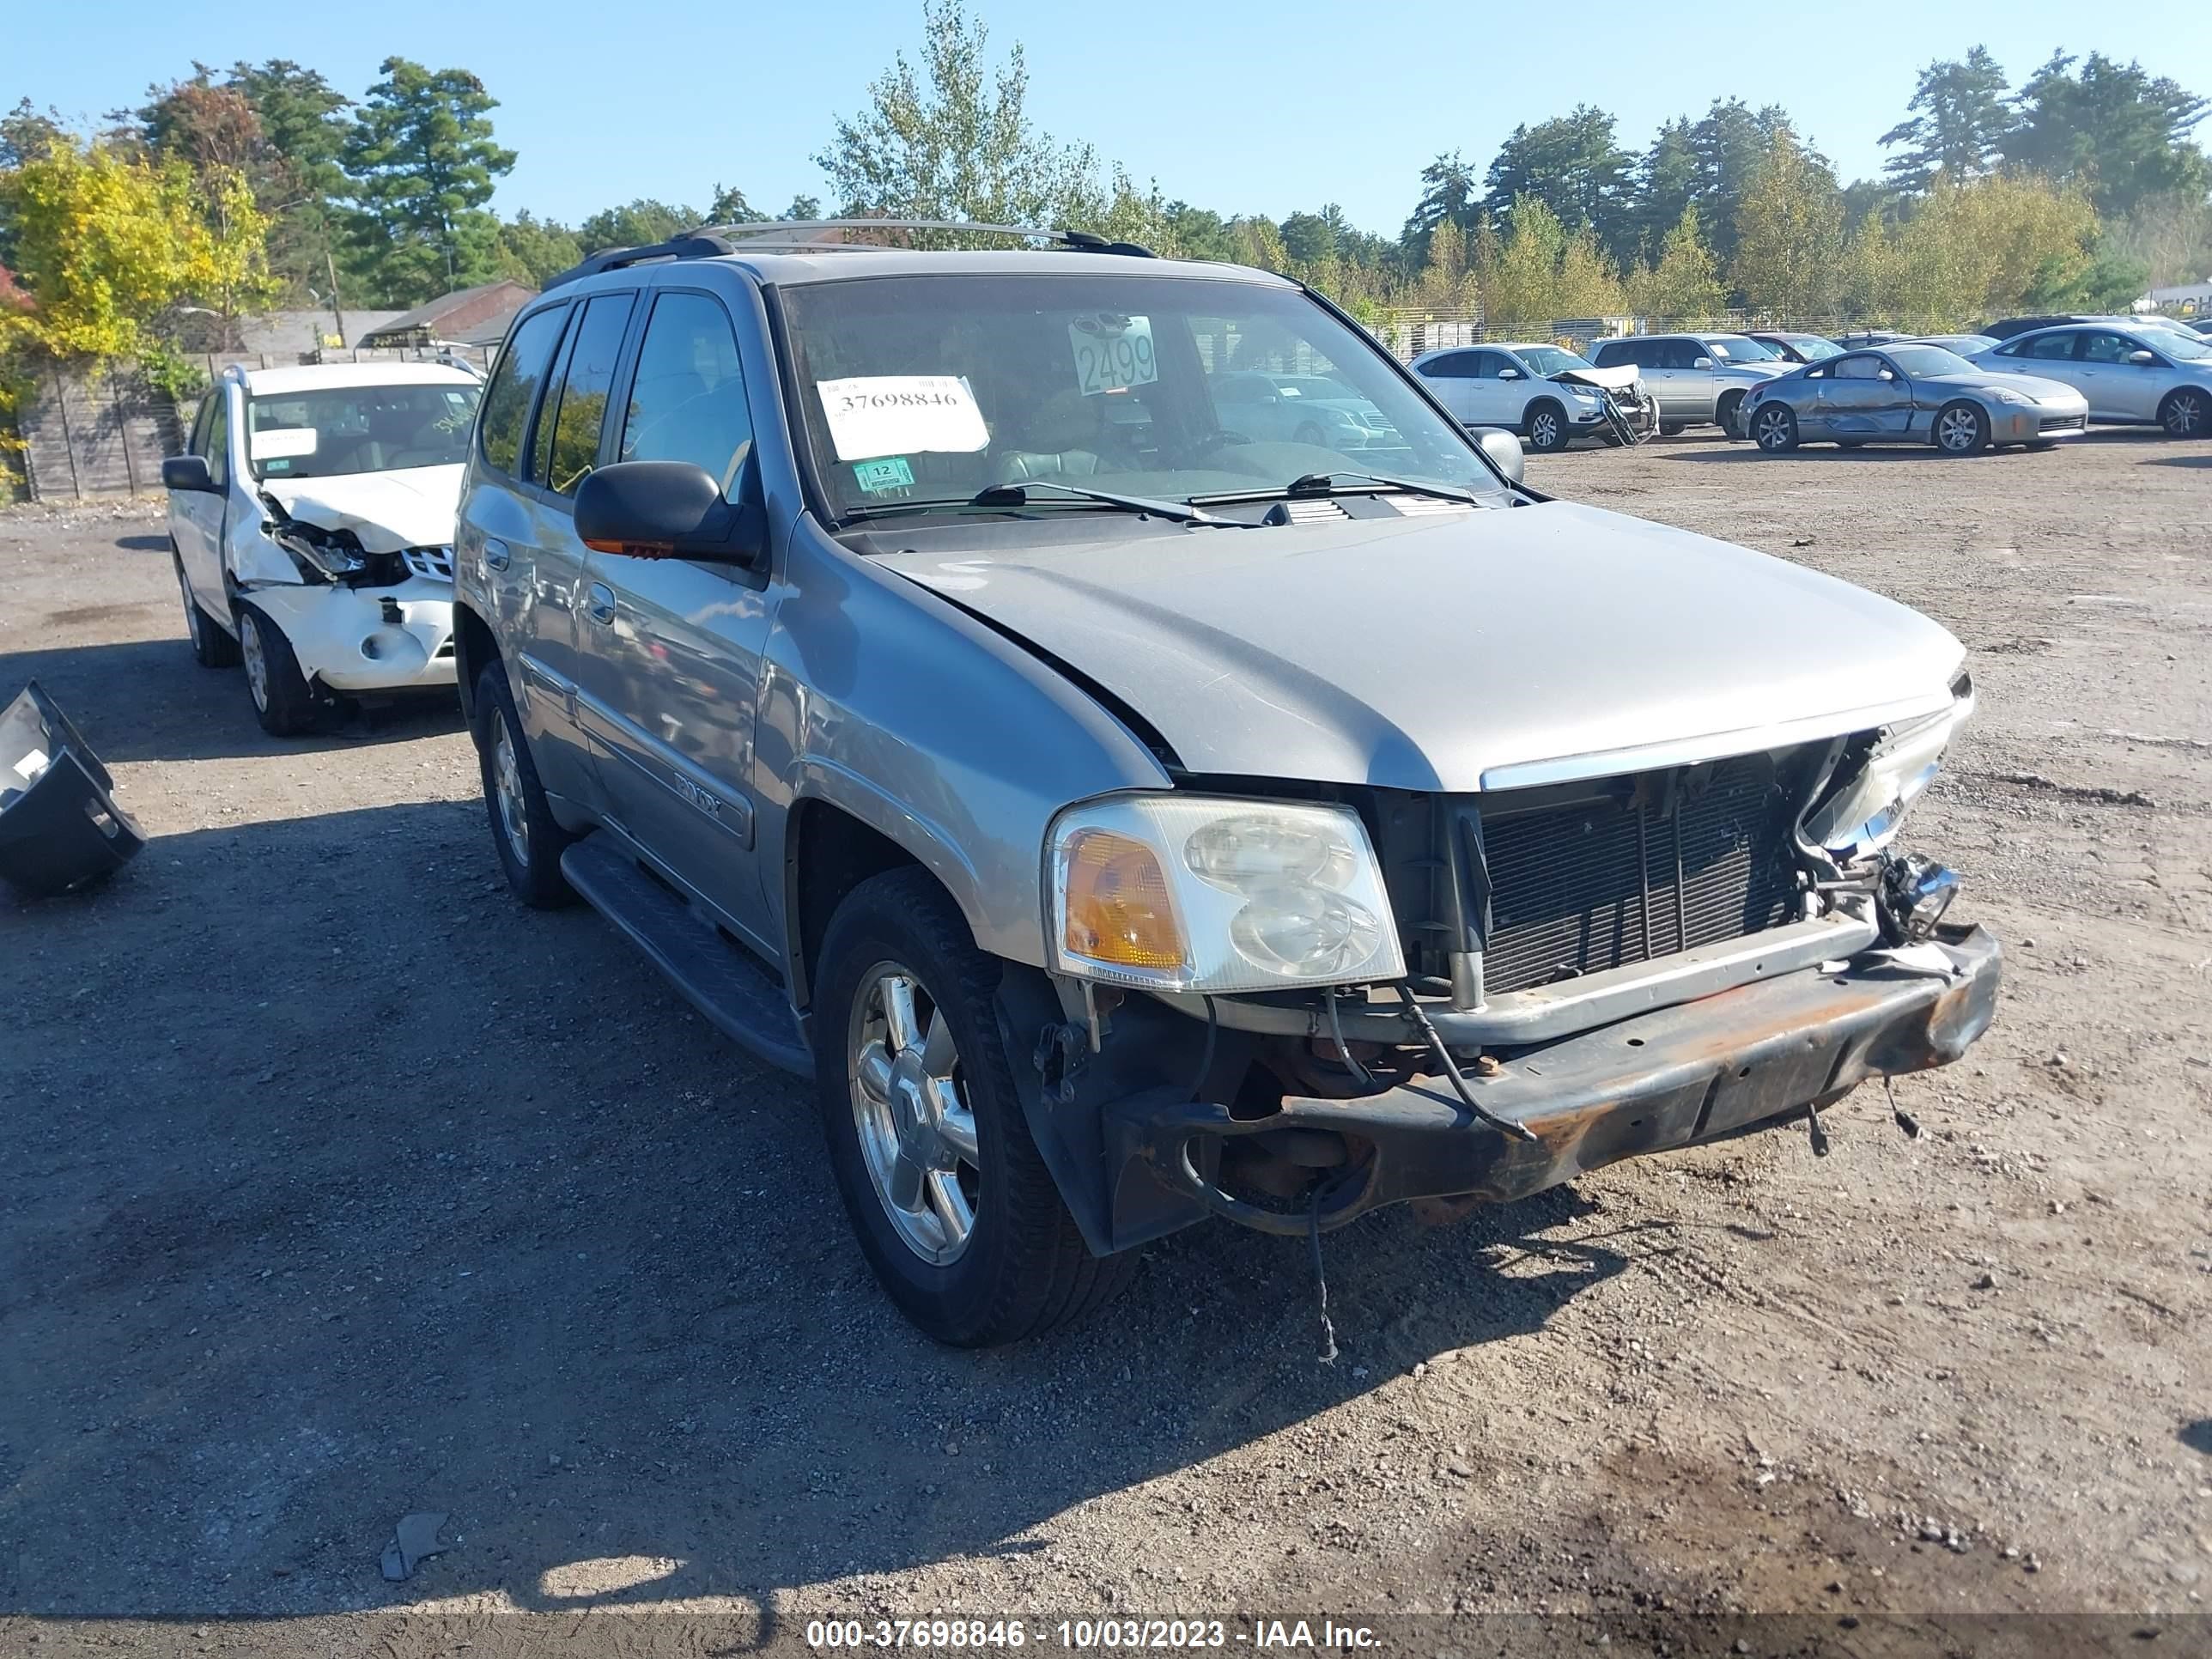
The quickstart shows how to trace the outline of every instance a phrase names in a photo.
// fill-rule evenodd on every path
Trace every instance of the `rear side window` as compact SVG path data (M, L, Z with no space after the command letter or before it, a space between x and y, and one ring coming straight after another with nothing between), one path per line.
M717 480L726 497L734 497L751 446L753 429L732 325L721 304L706 295L672 291L659 296L647 324L623 425L620 459L682 461L697 465Z
M1474 376L1477 353L1462 351L1451 353L1431 360L1422 367L1420 373L1426 378L1471 378Z
M1592 360L1595 367L1613 367L1637 363L1638 360L1632 354L1629 343L1607 341L1596 345Z
M485 462L510 477L517 474L524 430L569 307L556 305L525 319L514 330L501 353L484 398L479 419L480 445Z
M544 408L538 411L537 436L532 442L530 483L544 484L558 495L573 495L599 460L599 431L607 422L607 389L614 384L615 366L637 296L627 294L603 294L585 306L583 320L569 331L568 344L562 349L560 383L546 390Z

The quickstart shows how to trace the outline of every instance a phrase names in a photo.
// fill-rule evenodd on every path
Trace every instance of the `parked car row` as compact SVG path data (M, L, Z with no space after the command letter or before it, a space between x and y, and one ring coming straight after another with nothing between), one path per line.
M723 1032L766 1060L811 1077L830 1170L863 1252L893 1302L936 1339L980 1346L1051 1330L1109 1297L1141 1244L1210 1218L1311 1241L1379 1206L1445 1194L1515 1200L1614 1161L1791 1122L1808 1131L1863 1079L1955 1061L1990 1023L2002 963L1996 939L1948 916L1958 879L1897 839L1975 701L1960 642L1909 609L1793 563L1528 489L1515 426L1543 448L1639 409L1661 428L1759 421L1801 375L1888 400L1844 419L1916 421L1935 346L1791 362L1743 335L1607 341L1589 362L1534 343L1406 368L1337 311L1285 277L1056 235L1061 251L951 252L859 245L822 257L819 226L744 226L588 258L518 314L485 385L416 370L227 376L166 472L186 619L203 663L243 654L271 730L343 691L453 679L476 744L495 856L524 905L589 902ZM834 226L852 244L910 226Z
M1707 423L1778 453L1808 441L1926 442L1957 453L2014 444L2039 449L2094 422L2156 424L2178 438L2212 433L2212 347L2187 323L2155 315L2130 318L2019 318L1989 324L1987 332L1915 336L1870 329L1834 338L1795 331L1632 336L1597 341L1587 360L1556 346L1498 343L1429 350L1409 365L1455 416L1470 426L1516 430L1537 451L1560 450L1577 436L1607 434L1607 408L1593 390L1601 386L1611 404L1646 416L1640 427L1668 436ZM1767 415L1761 431L1750 424L1755 409ZM1564 391L1549 382L1582 380Z

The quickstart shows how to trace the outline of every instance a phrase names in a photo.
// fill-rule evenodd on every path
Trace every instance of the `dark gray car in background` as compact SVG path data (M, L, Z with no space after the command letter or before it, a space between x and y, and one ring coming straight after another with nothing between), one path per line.
M1142 1243L1212 1216L1301 1237L1417 1196L1521 1197L1626 1157L1814 1118L1863 1079L1955 1060L1990 1022L2001 963L1995 940L1944 916L1956 881L1894 838L1973 702L1959 641L1905 607L1803 568L1689 533L1551 499L1521 483L1516 439L1470 436L1350 319L1285 278L1057 234L1061 251L931 252L850 245L939 227L743 226L590 260L520 313L487 385L457 530L456 643L499 860L526 903L589 900L722 1030L767 1060L812 1076L831 1167L865 1253L897 1305L940 1340L990 1344L1051 1329L1109 1295ZM1403 447L1392 462L1241 424L1224 382L1240 374L1318 376L1386 422Z

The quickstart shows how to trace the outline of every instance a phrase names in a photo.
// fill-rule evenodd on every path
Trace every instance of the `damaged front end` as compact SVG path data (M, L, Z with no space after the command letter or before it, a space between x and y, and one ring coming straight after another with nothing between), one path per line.
M236 580L239 592L277 620L309 680L332 691L350 694L450 684L453 682L453 571L451 543L406 544L390 530L298 495L289 503L264 491L263 537L273 553Z
M1548 377L1554 380L1595 389L1605 400L1607 435L1622 446L1639 443L1656 434L1659 423L1657 403L1643 386L1638 368L1632 365L1605 368L1593 367L1562 369Z
M1266 899L1277 955L1310 939L1335 939L1399 969L1273 990L1233 981L1113 985L1062 948L1059 976L1010 975L1002 995L1012 1053L1035 1053L1031 1124L1094 1249L1117 1250L1211 1213L1267 1231L1303 1234L1407 1199L1518 1199L1621 1158L1690 1145L1802 1115L1824 1150L1816 1113L1864 1080L1953 1062L1990 1024L2002 971L2001 947L1982 929L1947 925L1957 878L1926 858L1892 850L1899 823L1973 703L1962 673L1947 709L1887 726L1748 754L1460 794L1352 788L1323 792L1364 830L1380 896L1368 896L1338 849L1317 850L1285 828L1245 831L1233 857L1259 872L1239 892L1310 887L1304 900ZM1166 927L1124 903L1125 937L1169 957ZM1177 878L1109 848L1132 895L1157 874L1171 902ZM1213 882L1200 841L1218 809L1200 806L1184 862ZM1378 942L1332 907L1384 917L1393 936ZM1091 810L1085 823L1139 842L1143 829ZM1056 927L1079 915L1081 899L1060 903Z

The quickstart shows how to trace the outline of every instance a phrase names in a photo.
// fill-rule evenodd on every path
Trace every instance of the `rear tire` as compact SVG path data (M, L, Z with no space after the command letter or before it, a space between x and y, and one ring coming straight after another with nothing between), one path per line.
M238 665L241 659L238 641L210 617L196 599L179 559L174 562L185 613L189 641L196 661L204 668L225 669Z
M475 732L487 811L496 852L509 887L526 906L554 910L574 904L577 896L559 870L560 854L574 839L555 821L534 767L503 667L494 660L480 674L475 693Z
M1961 456L1977 453L1989 447L1990 427L1986 414L1976 405L1962 400L1944 405L1936 415L1932 429L1935 445L1946 454Z
M1662 422L1658 424L1658 434L1664 437L1673 437L1680 435L1686 429L1686 423L1679 422Z
M1524 430L1529 449L1536 453L1553 453L1565 450L1571 436L1563 407L1551 399L1539 399L1529 406L1524 416Z
M1099 1259L1088 1250L1030 1133L992 1005L1003 966L975 946L962 915L927 871L904 867L871 878L851 890L830 921L816 977L817 1093L833 1171L863 1252L892 1302L923 1332L950 1346L983 1347L1040 1336L1079 1320L1121 1291L1135 1271L1131 1252ZM933 1113L949 1132L913 1128L914 1115ZM895 1021L889 1012L901 994L908 1018Z
M2160 406L2159 422L2169 436L2178 439L2202 438L2212 433L2212 399L2201 391L2185 387L2170 393Z
M1724 395L1718 403L1716 412L1717 422L1730 441L1740 441L1744 435L1739 424L1741 406L1746 394L1739 392Z
M316 726L324 708L300 668L295 653L280 628L261 611L242 603L235 608L239 633L237 643L246 673L248 692L263 729L273 736L285 737L303 734Z

